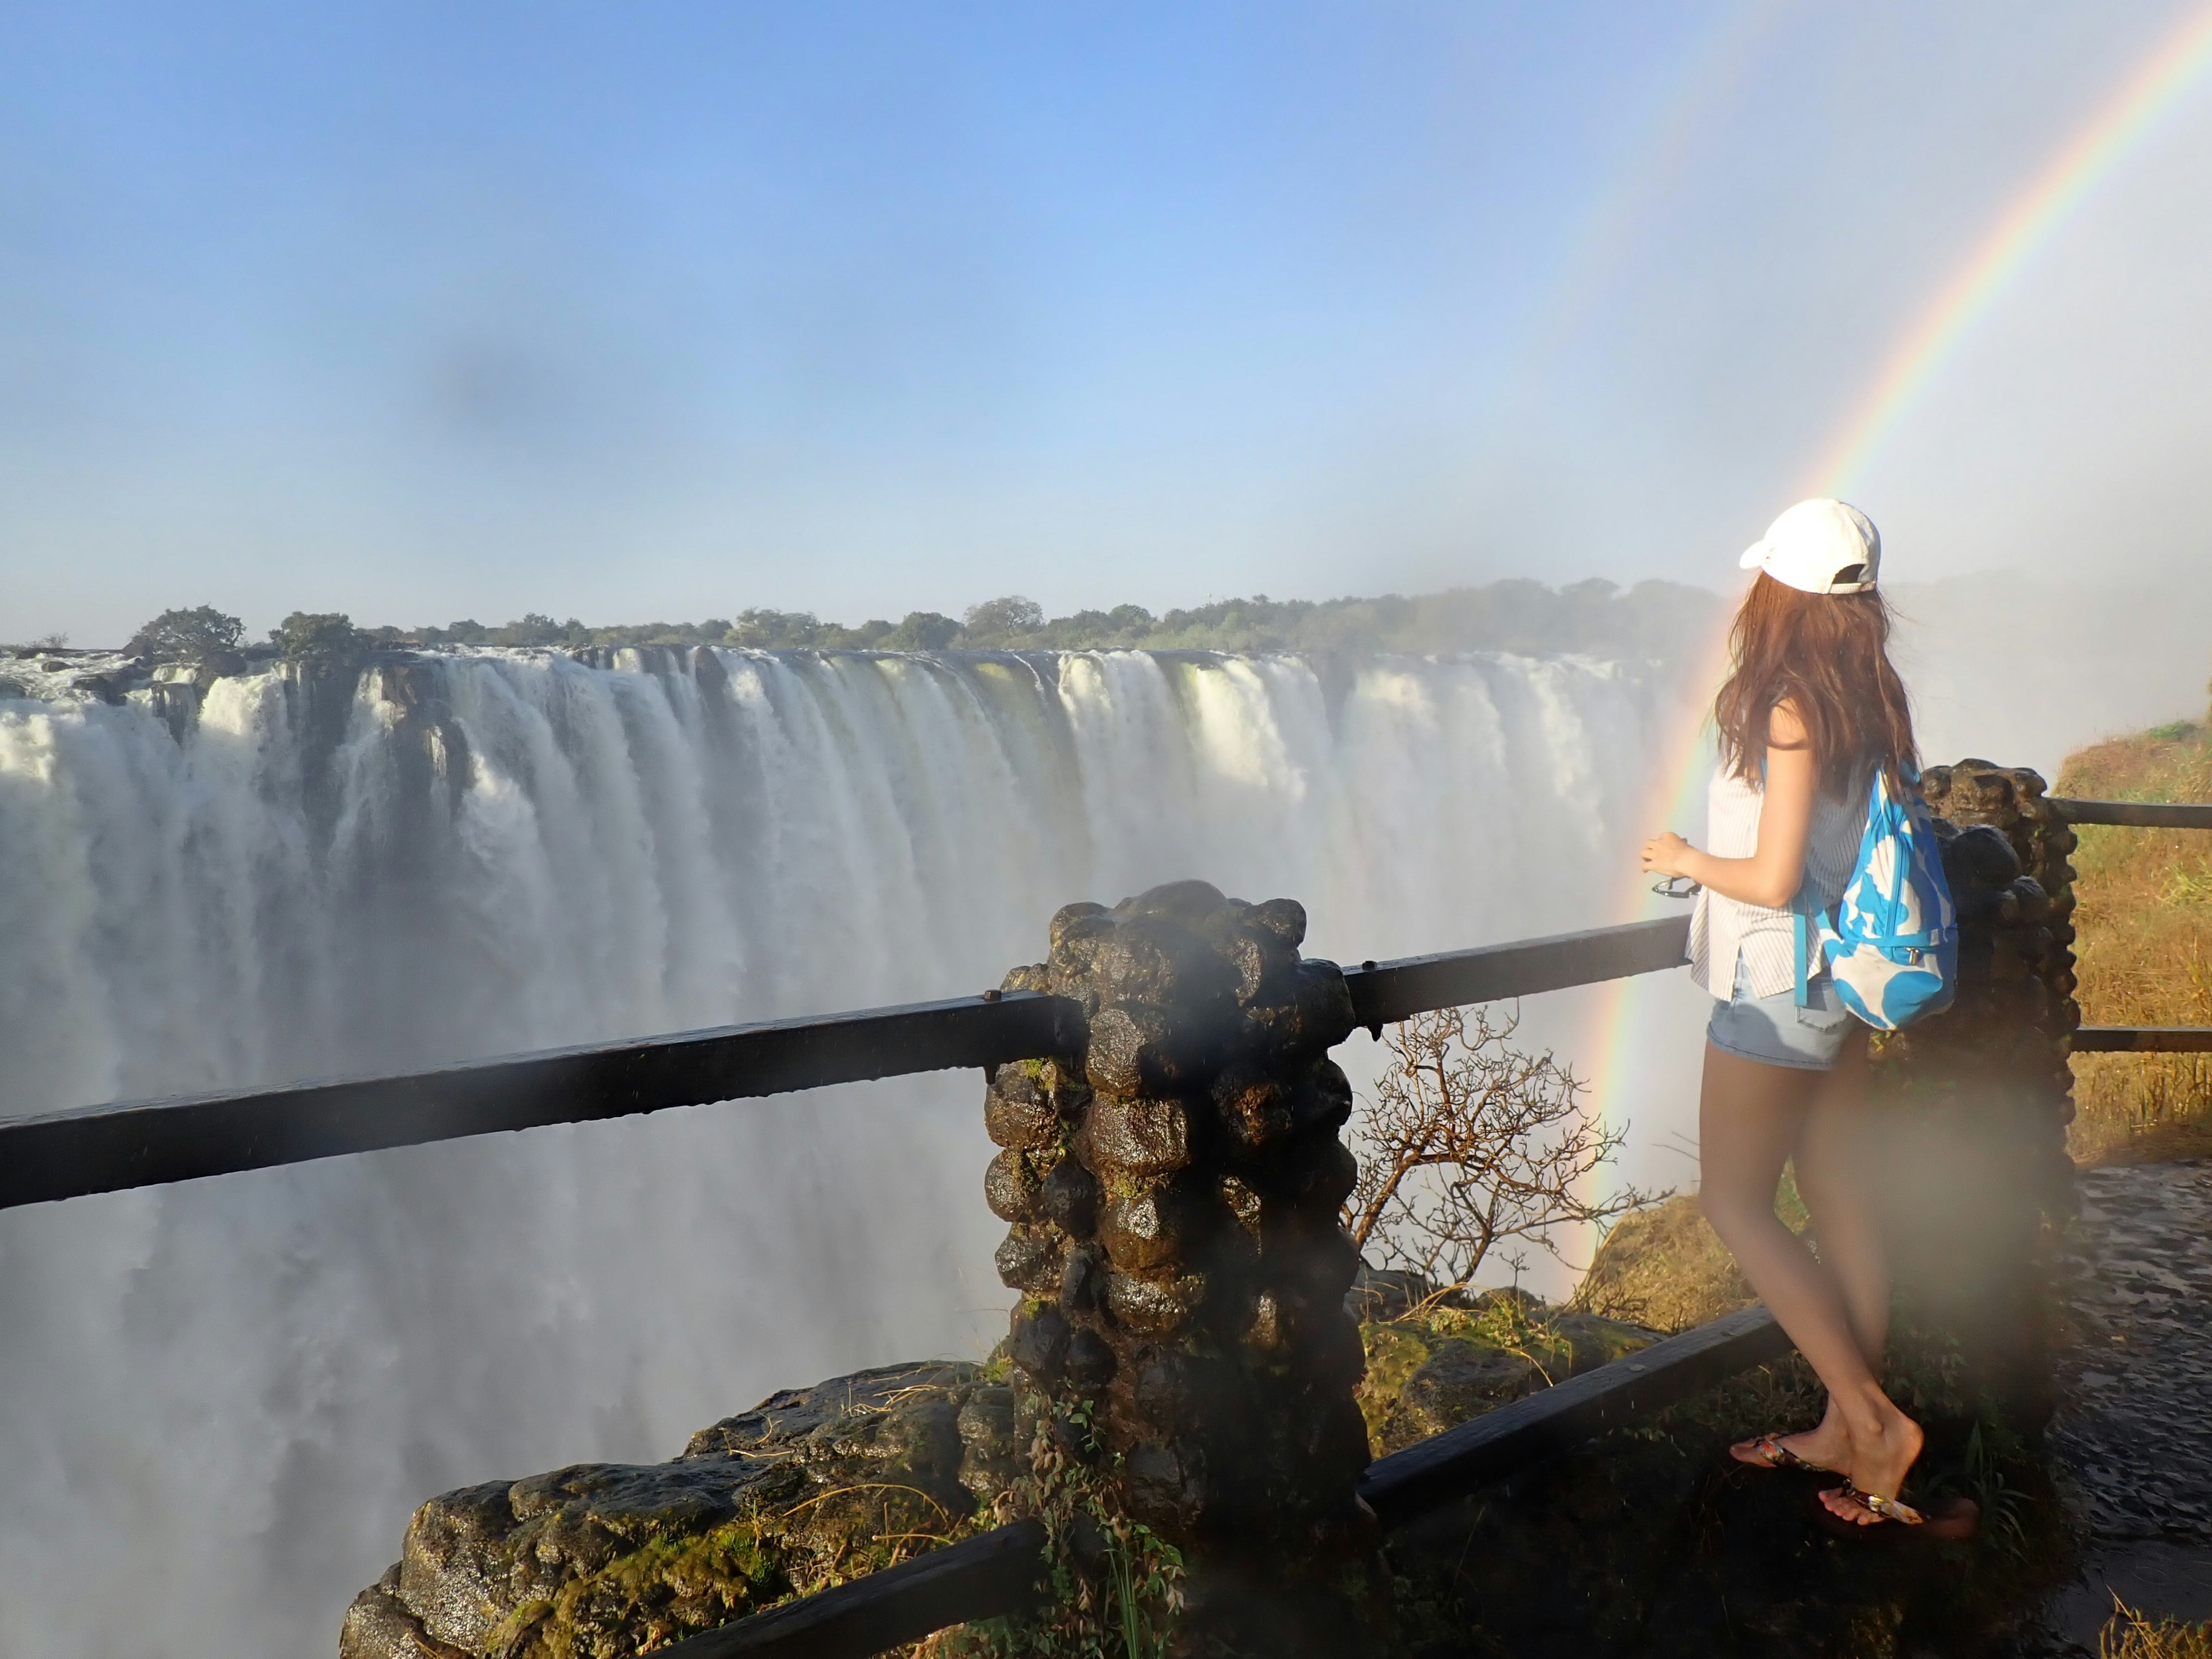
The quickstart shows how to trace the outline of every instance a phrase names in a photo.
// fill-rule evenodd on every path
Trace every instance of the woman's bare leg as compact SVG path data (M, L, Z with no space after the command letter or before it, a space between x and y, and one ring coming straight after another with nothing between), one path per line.
M1707 1044L1700 1106L1701 1207L1762 1299L1820 1376L1849 1439L1847 1459L1798 1450L1811 1461L1842 1465L1862 1490L1893 1497L1920 1448L1920 1431L1885 1395L1861 1347L1838 1279L1773 1214L1774 1196L1783 1164L1802 1138L1811 1105L1824 1075L1753 1062Z
M1847 1317L1869 1366L1880 1370L1886 1349L1890 1306L1890 1281L1872 1200L1864 1118L1869 1070L1865 1034L1859 1030L1848 1040L1835 1069L1822 1076L1812 1096L1795 1160L1799 1189L1813 1218L1821 1259L1831 1269L1842 1291Z
M1884 1363L1890 1312L1890 1279L1875 1207L1865 1117L1869 1077L1866 1033L1854 1030L1833 1071L1825 1074L1810 1105L1796 1162L1800 1190L1814 1218L1822 1260L1830 1267L1842 1291L1847 1317L1871 1370L1878 1376ZM1850 1472L1860 1489L1892 1496L1918 1450L1917 1431L1903 1440L1855 1449ZM1831 1501L1830 1509L1849 1519L1863 1520L1863 1511L1852 1505ZM1832 1398L1830 1416L1839 1414Z
M1870 1200L1863 1119L1868 1079L1866 1033L1853 1031L1834 1067L1815 1083L1794 1158L1798 1188L1814 1221L1820 1256L1839 1285L1846 1316L1869 1366L1879 1377L1886 1354L1890 1289L1887 1264ZM1820 1428L1808 1436L1793 1437L1792 1450L1811 1461L1846 1468L1848 1435L1839 1408L1832 1397Z

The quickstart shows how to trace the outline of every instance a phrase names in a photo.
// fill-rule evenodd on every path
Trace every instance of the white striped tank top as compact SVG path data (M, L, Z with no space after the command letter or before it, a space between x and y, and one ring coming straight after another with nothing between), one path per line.
M1766 997L1795 988L1796 940L1792 911L1739 902L1705 889L1698 896L1692 920L1688 951L1693 981L1721 1000L1732 999L1739 958L1744 966L1751 994ZM1803 892L1817 913L1836 903L1850 879L1865 830L1871 775L1840 799L1816 792L1805 860ZM1748 858L1756 854L1763 796L1750 782L1717 766L1708 791L1708 851L1717 858Z

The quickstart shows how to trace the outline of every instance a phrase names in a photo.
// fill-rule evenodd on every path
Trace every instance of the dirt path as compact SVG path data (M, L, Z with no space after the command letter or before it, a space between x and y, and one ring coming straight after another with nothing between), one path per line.
M2083 1576L2057 1600L2052 1629L2091 1653L2114 1594L2148 1613L2197 1620L2212 1619L2212 1161L2202 1160L2084 1170L2081 1219L2065 1265L2074 1333L2060 1360L2061 1407L2051 1429L2051 1450L2089 1540Z

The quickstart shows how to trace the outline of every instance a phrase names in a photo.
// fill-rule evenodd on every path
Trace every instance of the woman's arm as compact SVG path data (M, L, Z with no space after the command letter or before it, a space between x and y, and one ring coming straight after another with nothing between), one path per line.
M1641 865L1647 872L1686 877L1729 898L1771 908L1788 907L1802 884L1817 778L1812 750L1795 708L1787 701L1777 707L1769 720L1766 768L1756 852L1749 858L1719 858L1693 848L1670 830L1646 842Z

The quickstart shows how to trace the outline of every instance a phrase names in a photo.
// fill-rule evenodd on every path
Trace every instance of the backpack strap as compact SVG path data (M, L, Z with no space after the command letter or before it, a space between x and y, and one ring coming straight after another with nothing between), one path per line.
M1796 1006L1801 1009L1809 1007L1811 929L1805 902L1805 890L1809 879L1809 868L1790 901L1794 941L1794 985ZM1762 796L1767 773L1766 756L1761 752Z
M1795 988L1796 1006L1802 1010L1809 1006L1809 922L1802 898L1803 890L1802 884L1798 895L1792 898L1792 912L1795 955Z

